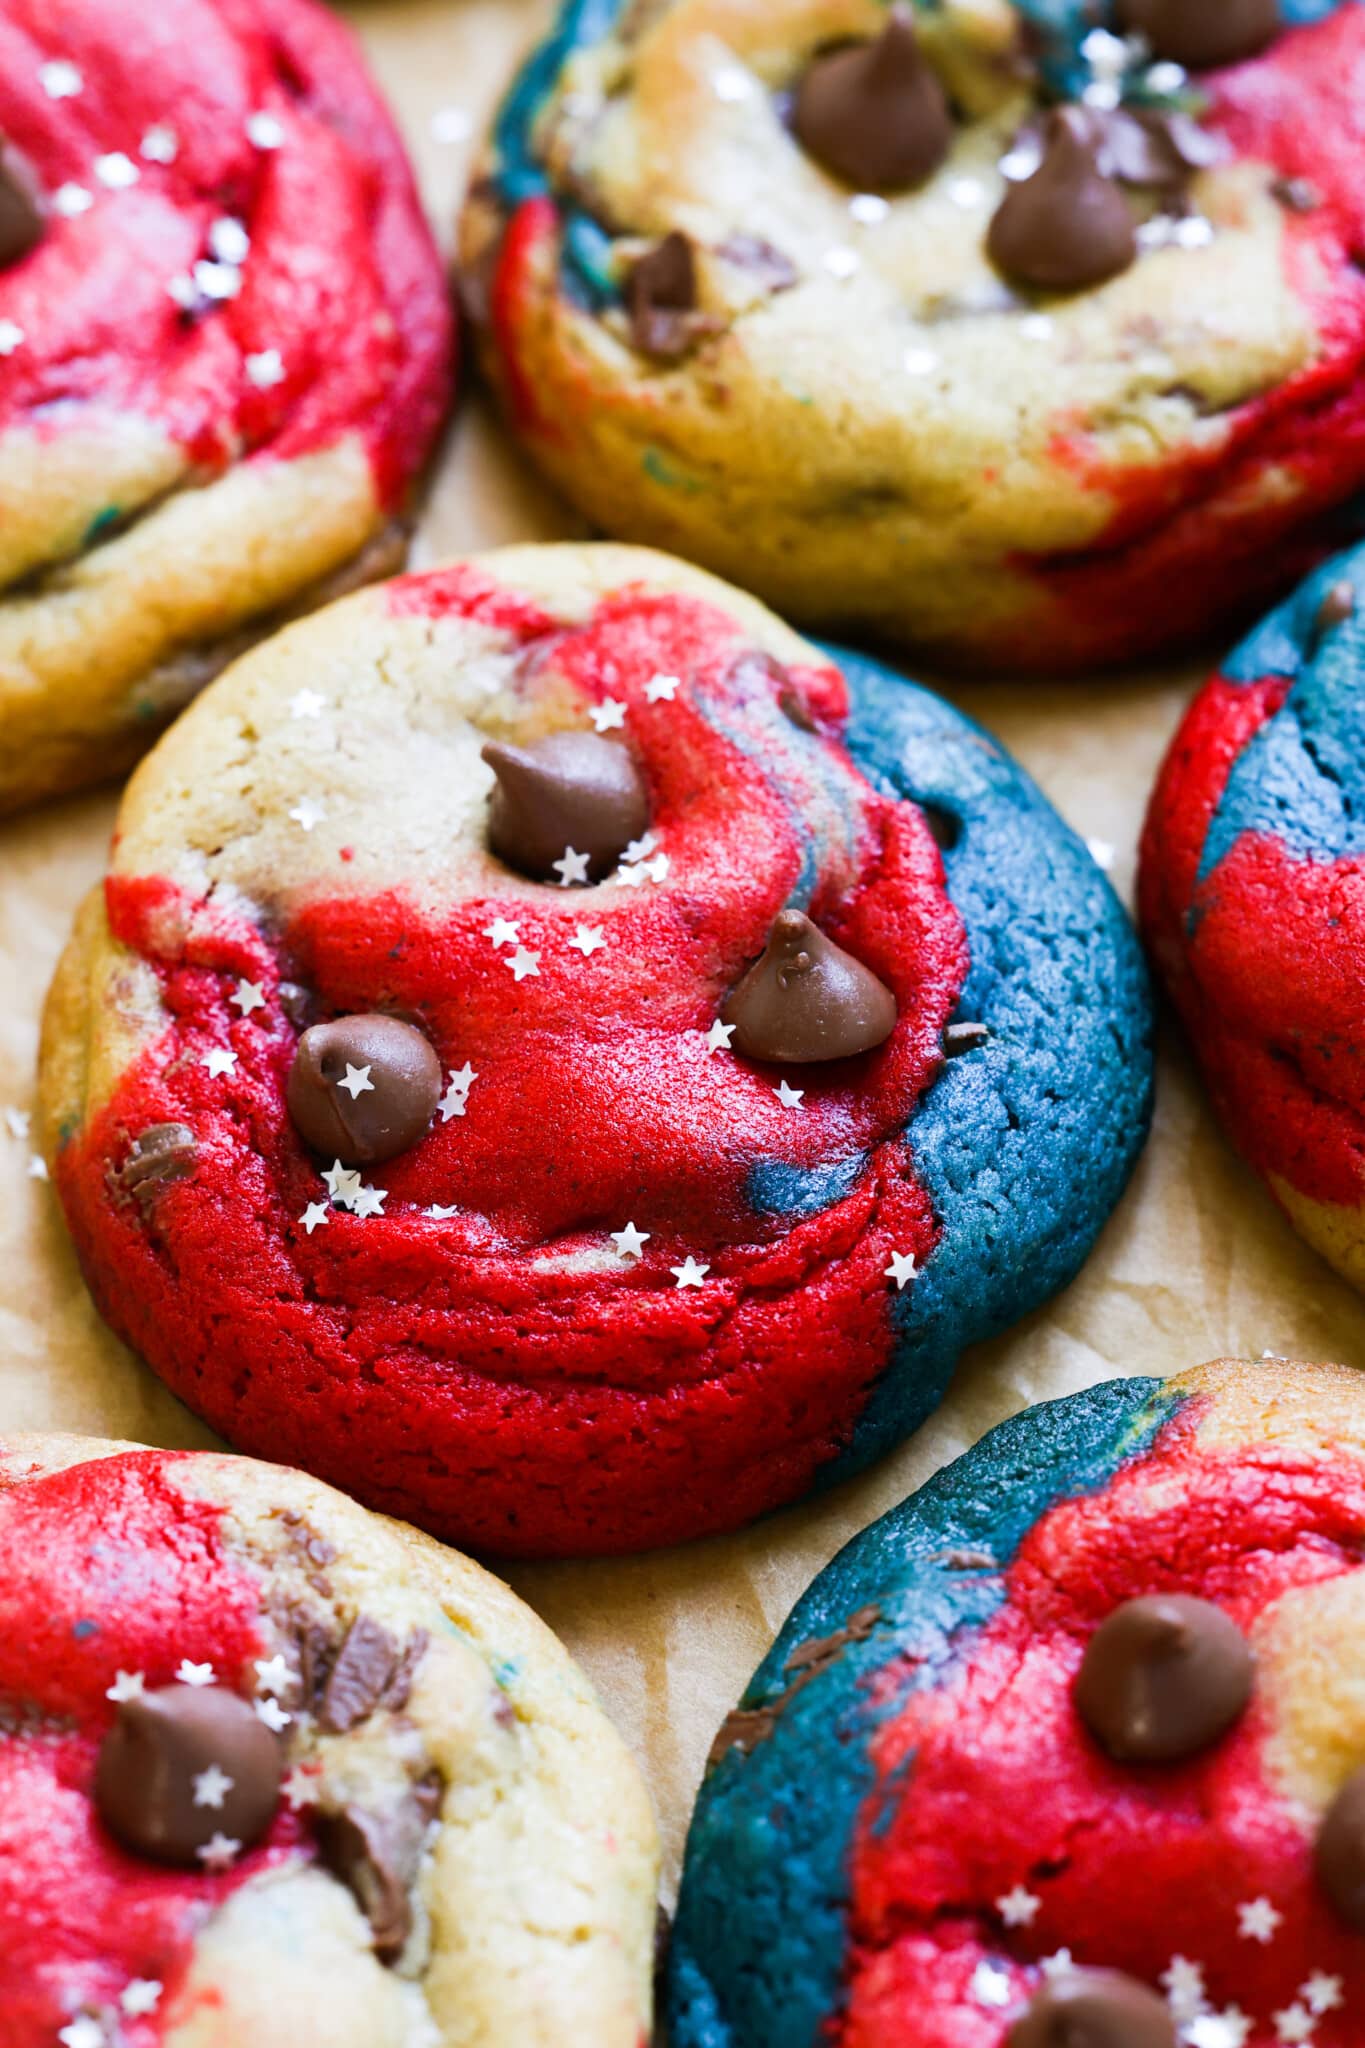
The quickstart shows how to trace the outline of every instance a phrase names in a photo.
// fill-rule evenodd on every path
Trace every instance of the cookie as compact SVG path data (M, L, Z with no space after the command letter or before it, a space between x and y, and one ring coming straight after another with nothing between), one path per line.
M1240 646L1197 697L1169 751L1153 795L1143 839L1140 884L1143 923L1154 960L1179 1010L1219 1118L1304 1237L1352 1283L1365 1286L1365 1239L1359 1161L1365 1118L1365 1078L1357 1052L1364 1015L1358 964L1365 895L1360 703L1365 679L1365 549L1329 562Z
M82 0L3 0L0 28L0 491L6 508L0 560L0 811L122 771L208 679L280 619L403 565L406 506L447 404L453 338L445 283L399 139L347 31L312 0Z
M1222 1360L1167 1382L1129 1378L1029 1410L1002 1426L850 1544L805 1594L717 1740L690 1833L667 1992L673 2048L1007 2048L1273 2048L1295 2042L1337 2048L1359 2041L1365 1990L1365 1779L1359 1706L1365 1583L1365 1386L1354 1371Z
M623 1551L733 1527L870 1462L931 1412L964 1345L1002 1329L1073 1277L1122 1188L1145 1133L1150 1090L1149 1003L1136 941L1102 873L1002 748L947 704L869 661L817 651L749 599L697 571L639 550L571 545L508 550L391 583L292 628L220 679L143 766L124 800L110 878L84 908L49 1001L41 1086L52 1171L93 1292L113 1327L234 1444L299 1463L440 1534L493 1554Z
M632 1763L563 1648L508 1589L470 1562L295 1472L225 1456L157 1451L75 1437L0 1438L0 1999L8 2048L483 2048L640 2047L650 2026L656 1841L648 1799Z
M869 630L947 661L1045 673L1173 648L1246 611L1307 564L1306 530L1365 481L1365 199L1355 138L1365 82L1365 5L1289 1L1282 33L1272 0L1128 0L1099 28L1101 10L1049 1L955 0L915 10L883 0L570 0L504 103L462 226L469 302L510 421L541 466L597 526L695 558L804 622Z

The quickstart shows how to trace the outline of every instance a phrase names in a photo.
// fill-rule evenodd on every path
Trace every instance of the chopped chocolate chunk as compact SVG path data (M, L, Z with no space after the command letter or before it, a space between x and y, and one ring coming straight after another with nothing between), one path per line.
M985 1023L960 1021L951 1023L945 1027L942 1037L942 1050L946 1058L952 1058L978 1048L989 1040L990 1029Z
M703 334L715 331L719 323L699 309L695 255L691 241L681 233L673 230L633 263L626 288L633 344L641 353L668 361L683 356Z
M416 1631L402 1650L386 1629L363 1613L351 1624L322 1688L319 1717L322 1726L333 1733L345 1733L382 1706L397 1710L407 1703L415 1671L430 1640L423 1631Z
M1356 596L1353 585L1348 581L1343 579L1332 584L1325 594L1318 608L1315 623L1318 634L1322 635L1352 618L1356 610Z
M433 1772L413 1786L397 1806L380 1813L350 1805L340 1813L320 1815L316 1833L324 1862L353 1892L370 1925L375 1952L383 1962L393 1964L401 1957L412 1928L411 1888L418 1871L427 1830L439 1809L442 1789L440 1776Z
M298 983L291 981L282 981L278 986L277 994L283 1013L290 1024L301 1033L315 1020L316 1004L312 992Z
M193 1132L185 1123L170 1122L147 1127L135 1141L124 1164L112 1177L117 1193L135 1199L144 1215L148 1213L166 1186L189 1176L194 1170L197 1159L197 1143Z
M761 1708L732 1710L718 1732L708 1754L707 1767L712 1768L735 1747L748 1754L771 1735L789 1702L836 1659L849 1644L867 1640L882 1617L881 1607L873 1603L855 1611L841 1628L825 1637L811 1639L800 1645L788 1655L783 1669L794 1674L780 1694Z
M799 272L789 258L771 243L761 238L737 233L729 237L717 250L717 255L725 261L756 276L771 293L778 293L794 287L799 281Z

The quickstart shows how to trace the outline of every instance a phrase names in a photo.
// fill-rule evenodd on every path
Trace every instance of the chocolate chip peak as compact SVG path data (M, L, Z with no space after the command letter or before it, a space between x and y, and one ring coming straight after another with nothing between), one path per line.
M264 1835L276 1811L282 1772L282 1748L248 1701L220 1687L175 1684L123 1700L99 1750L94 1787L95 1806L104 1825L127 1850L150 1859L186 1867L200 1867L200 1854L217 1836L246 1849Z
M1174 2021L1165 2000L1147 1986L1115 1970L1078 1968L1060 1975L1041 1989L1007 2034L1007 2048L1176 2048L1177 2036Z
M1144 35L1156 57L1196 70L1233 63L1258 53L1273 39L1282 24L1277 0L1121 0L1119 15L1123 28Z
M44 218L30 181L14 161L4 144L0 141L0 268L7 268L29 254L42 239L45 228Z
M910 7L898 4L892 7L885 29L875 40L839 47L816 56L799 82L793 112L793 125L801 144L822 166L858 190L893 191L920 184L941 164L951 145L954 126L943 87L920 50Z
M1248 1706L1254 1675L1254 1654L1239 1628L1220 1607L1196 1597L1162 1594L1133 1599L1116 1608L1090 1639L1075 1685L1075 1704L1083 1720L1108 1754L1123 1762L1175 1762L1193 1755L1223 1735Z
M1353 1929L1365 1933L1365 1770L1358 1770L1347 1780L1330 1805L1322 1821L1316 1841L1315 1860L1318 1881L1338 1915Z
M588 857L587 875L595 881L612 869L631 842L644 834L649 816L647 793L640 772L626 747L590 733L567 731L549 735L523 748L489 742L481 752L496 776L489 812L489 839L494 852L511 867L538 880L557 880L556 866L570 849Z
M1119 185L1098 167L1099 140L1084 110L1074 107L1055 108L1048 120L1043 161L1030 177L1011 185L991 221L986 244L992 260L1008 277L1041 290L1064 292L1098 284L1127 269L1136 258L1137 245L1134 215Z
M787 1063L805 1063L846 1058L881 1045L896 1025L897 1007L893 994L870 970L828 938L801 912L787 908L774 919L764 953L739 983L722 1011L723 1021L735 1027L732 1049L750 1058Z
M719 323L699 309L697 270L693 245L686 235L673 230L633 263L627 281L626 295L634 346L643 353L663 359L681 357L702 334L713 331Z
M410 1023L378 1013L359 1013L309 1027L300 1038L286 1088L289 1112L304 1141L318 1153L352 1166L382 1162L411 1147L427 1130L442 1093L442 1072L438 1056L422 1032Z

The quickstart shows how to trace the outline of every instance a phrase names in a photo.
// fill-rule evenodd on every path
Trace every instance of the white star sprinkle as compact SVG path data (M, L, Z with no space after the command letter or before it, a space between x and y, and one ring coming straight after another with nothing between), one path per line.
M211 1765L192 1779L194 1806L215 1809L221 1809L229 1792L233 1789L234 1782L216 1763Z
M460 1076L451 1074L446 1094L441 1099L439 1105L442 1122L447 1122L456 1117L463 1117L466 1112L469 1083L461 1080Z
M1316 2028L1316 2019L1303 2004L1296 2003L1274 2015L1274 2021L1279 2041L1290 2044L1303 2044L1310 2040Z
M945 188L950 201L953 205L968 211L979 205L984 196L984 188L978 180L968 177L956 177L948 180Z
M25 337L24 329L11 319L0 319L0 357L9 357L23 344Z
M293 1717L273 1698L259 1699L255 1704L256 1715L272 1733L279 1734L291 1723Z
M656 673L645 684L645 695L648 702L655 703L662 701L673 702L682 680L675 675Z
M591 715L592 723L599 734L623 727L625 719L626 706L618 700L609 698L593 708Z
M195 1663L188 1659L182 1659L176 1670L175 1676L178 1682L189 1686L202 1688L212 1686L217 1682L213 1665L209 1663Z
M1251 2032L1251 2021L1238 2007L1231 2006L1218 2013L1206 2013L1196 2016L1185 2029L1181 2039L1191 2048L1244 2048Z
M592 953L606 945L605 933L602 927L587 927L580 924L568 942L570 947L578 950L585 958L590 957Z
M276 1694L288 1691L296 1681L296 1674L281 1652L268 1659L254 1661L254 1666L259 1690Z
M1011 1996L1010 1977L1006 1971L984 1960L977 1964L969 1984L970 1995L981 2005L998 2009L1008 2004Z
M1041 1906L1041 1899L1021 1884L1016 1884L1011 1891L998 1898L994 1903L1006 1927L1027 1927L1031 1925Z
M96 178L108 189L115 190L128 189L139 182L141 174L136 164L124 152L110 152L96 157L94 167Z
M792 1088L784 1078L773 1091L777 1096L782 1106L788 1108L801 1107L805 1091Z
M638 1231L632 1220L620 1231L610 1233L617 1252L622 1258L638 1258L652 1234Z
M1072 1952L1067 1948L1061 1948L1050 1956L1039 1959L1039 1968L1045 1980L1050 1983L1055 1982L1072 1974L1075 1968Z
M1051 316L1043 314L1030 314L1022 317L1019 322L1019 333L1029 340L1040 341L1048 340L1052 337L1055 323Z
M333 1202L348 1208L353 1208L361 1183L359 1172L344 1168L340 1160L336 1159L332 1168L323 1172L321 1176Z
M243 978L238 980L234 991L228 1001L239 1010L243 1018L266 1005L262 986Z
M178 156L179 142L175 131L167 125L159 124L147 128L140 145L140 153L147 161L165 165L173 163Z
M224 216L215 220L208 230L208 243L214 257L226 266L239 267L245 263L250 251L250 238L243 223L234 217Z
M861 225L878 225L888 217L890 210L889 202L880 195L868 193L854 194L847 204L850 216Z
M263 111L255 111L246 119L245 133L254 147L264 152L279 148L283 143L285 136L283 125L274 115Z
M140 2017L149 2015L155 2012L163 1991L163 1986L159 1981L137 1978L129 1981L120 1997L120 2009L125 2017Z
M216 1873L223 1872L232 1866L242 1849L242 1843L219 1832L197 1850L197 1857L206 1870Z
M682 1265L668 1269L675 1278L677 1288L700 1287L710 1269L709 1264L699 1263L689 1254Z
M670 870L671 864L668 854L660 853L643 864L651 880L657 884L665 880Z
M1186 2021L1198 2015L1203 2008L1206 1998L1203 1967L1178 1954L1173 1956L1166 1971L1159 1980L1167 1994L1168 2002L1177 2021Z
M630 842L620 857L623 865L631 865L643 860L654 851L658 844L657 833L648 829L642 836Z
M39 66L38 76L41 87L47 96L55 101L77 96L82 92L84 84L83 75L75 63L62 59L52 59Z
M114 1681L106 1691L105 1696L109 1701L119 1704L131 1699L142 1696L145 1691L145 1678L141 1672L126 1672L119 1669Z
M520 926L497 916L491 926L485 930L484 934L496 948L506 945L517 946L520 940Z
M551 865L560 878L559 886L566 887L576 884L586 884L588 880L588 867L591 856L587 853L579 853L570 846L566 846L564 854Z
M46 1183L50 1178L49 1171L46 1161L41 1154L35 1153L31 1155L27 1171L29 1179Z
M383 1204L387 1198L388 1190L362 1184L358 1190L351 1205L356 1215L362 1218L384 1214Z
M197 311L199 304L199 296L193 280L188 274L180 273L170 279L166 287L167 295L185 312Z
M611 879L620 884L630 887L642 887L648 877L647 865L641 863L619 866Z
M31 1126L31 1113L9 1106L3 1113L3 1121L10 1136L19 1140L27 1139Z
M857 251L848 245L836 245L825 251L822 259L824 266L837 280L848 280L861 268L861 259Z
M1113 866L1116 850L1112 843L1099 839L1086 840L1087 849L1096 865L1103 871L1108 872Z
M460 1069L451 1071L448 1078L451 1088L457 1088L467 1093L479 1075L467 1060Z
M93 204L93 196L86 188L69 181L62 184L53 195L53 206L55 211L64 218L75 218L90 210Z
M88 2015L81 2015L59 2031L57 2037L63 2048L106 2048L108 2038L102 2022Z
M248 382L258 389L267 390L275 387L284 381L285 369L280 351L274 348L247 354L243 366Z
M736 1025L727 1024L718 1019L713 1022L706 1035L708 1053L713 1054L720 1050L728 1050Z
M337 1084L339 1089L344 1090L349 1094L353 1102L364 1092L375 1092L375 1085L371 1078L371 1064L359 1068L347 1062L345 1074Z
M299 1219L308 1236L312 1235L317 1227L326 1223L329 1219L330 1211L327 1204L320 1202L313 1202L308 1205Z
M317 692L306 688L297 692L290 701L291 718L297 721L318 719L327 703L326 697Z
M504 962L511 968L517 983L529 977L538 976L540 953L519 946L514 954Z
M737 103L751 98L756 90L755 82L751 74L737 67L725 66L716 72L712 80L712 88L717 98L726 103Z
M290 1806L296 1811L305 1806L316 1803L318 1794L316 1774L307 1770L302 1766L296 1766L284 1780L282 1788Z
M459 1214L458 1205L445 1206L434 1204L429 1206L423 1213L432 1220L448 1220Z
M297 823L305 833L311 832L315 826L325 820L326 814L324 809L311 800L305 799L287 813L289 818Z
M238 297L242 287L242 272L237 266L201 258L193 265L191 275L196 290L209 302L226 302Z
M1283 1916L1266 1897L1261 1897L1238 1906L1239 1931L1242 1938L1253 1940L1262 1945L1268 1944L1281 1924Z
M1340 2008L1343 2002L1342 1978L1315 1971L1300 1988L1299 1997L1304 2000L1316 2015Z
M200 1058L199 1064L206 1070L211 1078L217 1078L233 1072L238 1062L238 1054L225 1048L212 1048Z
M913 1252L907 1253L892 1252L890 1265L884 1270L884 1277L894 1282L898 1292L903 1290L906 1284L917 1277L918 1271L916 1256Z

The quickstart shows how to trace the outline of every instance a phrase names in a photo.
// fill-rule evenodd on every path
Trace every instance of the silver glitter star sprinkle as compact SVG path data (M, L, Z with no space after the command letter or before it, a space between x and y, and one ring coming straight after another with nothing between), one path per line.
M1193 2018L1203 2010L1206 2000L1206 1994L1203 1967L1176 1953L1159 1981L1166 1994L1171 2010L1177 2021L1186 2021Z
M213 1665L209 1663L195 1663L188 1659L182 1659L174 1674L178 1682L193 1687L211 1687L217 1682Z
M209 1841L197 1850L197 1857L207 1871L220 1873L230 1868L240 1854L243 1844L217 1831Z
M311 832L318 824L325 821L326 813L322 807L309 799L304 799L287 813L289 818L298 824L305 833Z
M539 976L540 953L518 946L516 953L505 959L505 963L513 972L515 981L519 983L529 977Z
M447 1122L456 1117L463 1117L466 1112L468 1092L478 1077L470 1062L466 1062L462 1068L449 1074L447 1090L439 1105L442 1121Z
M567 942L570 947L579 951L585 959L606 945L605 933L602 927L588 927L580 924L571 938Z
M327 699L318 692L305 688L297 692L290 700L290 714L293 721L317 720L326 706Z
M344 1076L335 1085L349 1094L353 1102L364 1092L375 1092L375 1085L371 1077L372 1069L370 1063L358 1068L348 1061Z
M645 695L648 702L655 703L662 701L673 702L682 679L674 675L657 673L648 680L645 686Z
M786 1108L796 1108L802 1106L805 1091L792 1088L784 1078L774 1090L782 1106Z
M638 1258L652 1234L640 1232L631 1220L621 1231L610 1233L617 1252L623 1258Z
M332 1168L324 1171L321 1176L334 1204L347 1208L353 1208L361 1185L360 1175L357 1171L346 1169L337 1158Z
M319 1202L309 1203L299 1219L306 1233L310 1237L319 1226L327 1223L331 1212L327 1204Z
M245 1017L265 1006L265 998L262 986L243 978L239 979L229 1001Z
M291 1723L293 1717L280 1704L276 1698L268 1697L255 1701L255 1714L272 1733L279 1734Z
M718 1019L711 1024L706 1036L708 1053L713 1054L719 1050L730 1050L730 1045L736 1026L732 1024L727 1024Z
M119 1669L113 1683L106 1689L105 1698L117 1704L142 1696L145 1691L145 1676L140 1672L126 1672Z
M701 1287L705 1277L710 1270L709 1264L697 1262L693 1256L688 1255L681 1266L673 1267L669 1269L675 1279L676 1288L680 1289Z
M254 1660L258 1690L274 1694L286 1692L296 1683L297 1675L282 1653L277 1653L270 1658Z
M995 1900L996 1908L1007 1927L1027 1927L1031 1925L1041 1906L1041 1898L1017 1883L1010 1891Z
M212 1048L200 1057L199 1063L208 1073L211 1079L232 1073L238 1064L238 1054L225 1048Z
M507 945L518 946L520 939L520 925L496 916L492 925L485 930L484 934L496 948Z
M351 1206L357 1217L366 1218L384 1213L383 1206L389 1191L362 1183L352 1201Z
M1299 1997L1306 2002L1312 2012L1318 2015L1340 2008L1343 2003L1343 1987L1341 1977L1319 1971L1312 1974L1300 1988Z
M1239 1905L1237 1909L1240 1937L1265 1945L1271 1942L1282 1921L1283 1916L1268 1899L1262 1896L1252 1901Z
M618 700L609 698L593 708L591 715L592 723L599 734L623 727L625 719L626 706Z

